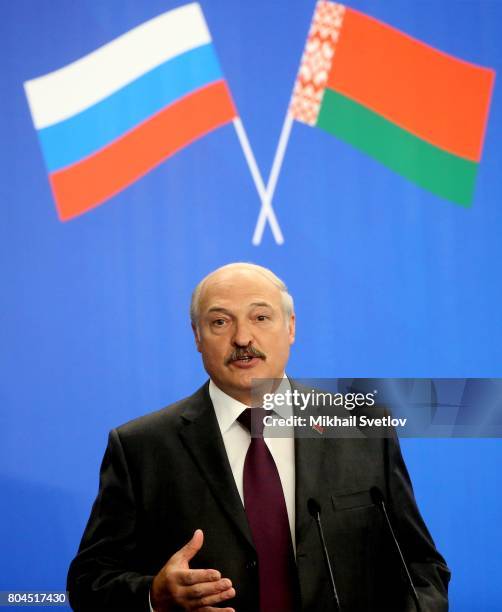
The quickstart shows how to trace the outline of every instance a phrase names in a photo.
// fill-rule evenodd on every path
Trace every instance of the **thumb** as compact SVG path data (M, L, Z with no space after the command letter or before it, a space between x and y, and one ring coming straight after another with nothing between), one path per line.
M175 560L178 562L184 562L188 563L198 552L202 548L204 537L202 529L197 529L189 542L188 542L173 556L173 560Z

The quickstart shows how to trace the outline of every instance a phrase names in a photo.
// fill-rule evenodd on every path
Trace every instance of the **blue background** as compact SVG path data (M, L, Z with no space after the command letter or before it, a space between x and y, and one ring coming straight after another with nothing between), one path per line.
M260 204L232 125L221 128L175 155L104 205L68 223L59 223L48 183L46 170L23 90L23 82L64 66L150 18L182 3L165 0L17 0L0 6L1 81L0 114L0 276L2 280L0 314L0 589L64 590L67 567L75 552L97 489L97 475L109 428L189 394L206 380L188 323L188 302L193 285L207 272L229 261L248 260L269 266L285 280L296 300L298 334L288 373L298 377L500 377L502 349L501 307L502 215L502 102L496 81L473 206L467 210L425 192L334 137L303 125L294 124L273 204L286 241L277 247L267 226L261 246L250 244ZM451 598L454 612L502 609L501 440L403 440L403 448L423 514L452 571ZM309 0L265 0L248 2L209 0L201 2L223 70L266 181L310 24L314 3ZM469 61L502 71L501 1L354 1L349 4L442 50Z

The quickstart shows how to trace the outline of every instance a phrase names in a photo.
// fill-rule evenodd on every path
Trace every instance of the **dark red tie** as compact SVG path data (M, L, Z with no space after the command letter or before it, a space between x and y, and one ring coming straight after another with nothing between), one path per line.
M282 487L276 464L263 438L263 418L267 412L262 408L248 408L237 418L252 434L251 442L245 458L243 480L245 510L253 537L258 557L260 612L293 612L298 609L298 588L296 567L286 506Z

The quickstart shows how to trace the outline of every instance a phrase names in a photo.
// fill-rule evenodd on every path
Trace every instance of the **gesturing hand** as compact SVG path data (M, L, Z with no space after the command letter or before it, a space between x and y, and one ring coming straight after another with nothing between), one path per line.
M190 569L189 562L202 547L204 538L202 530L197 529L190 541L173 555L154 578L150 594L151 604L156 612L167 612L181 608L187 611L197 610L199 612L235 612L233 608L215 608L213 605L236 596L229 579L222 578L219 571L212 569Z

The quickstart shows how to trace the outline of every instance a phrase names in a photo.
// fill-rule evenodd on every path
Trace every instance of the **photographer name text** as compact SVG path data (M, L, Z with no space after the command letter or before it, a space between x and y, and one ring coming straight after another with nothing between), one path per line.
M358 416L352 415L347 417L327 416L326 415L305 417L301 416L290 416L285 418L274 415L268 415L263 418L263 423L265 427L310 427L317 428L340 427L348 428L355 427L406 427L407 418L398 418L387 416L380 418L373 418L363 415Z

